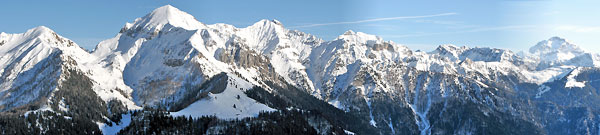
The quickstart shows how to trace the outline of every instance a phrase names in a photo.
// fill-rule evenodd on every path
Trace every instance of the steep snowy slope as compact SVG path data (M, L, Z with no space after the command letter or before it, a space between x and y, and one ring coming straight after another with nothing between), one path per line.
M582 49L578 46L569 42L569 41L563 38L557 37L553 37L551 38L540 42L534 46L529 49L530 57L533 57L534 60L539 61L538 69L541 69L554 66L566 65L573 66L592 67L596 67L600 66L599 59L599 55L587 52Z
M54 117L45 118L41 120L54 121L50 119L61 119L65 123L73 118L86 120L78 123L80 125L95 125L95 122L104 122L113 117L115 112L139 108L130 100L126 90L127 86L118 84L118 78L107 77L107 72L99 65L94 62L96 58L68 39L64 38L48 28L41 26L20 34L12 34L0 33L0 65L2 77L0 81L0 110L6 115L23 115L33 117L40 117L41 112L47 115L58 115ZM51 129L45 128L40 124L36 125L43 134ZM95 130L93 128L86 128L86 132Z
M126 85L133 89L132 95L135 102L140 105L152 105L168 97L182 89L195 89L199 85L208 77L227 70L226 65L217 61L213 58L203 56L211 56L205 46L199 46L195 40L202 40L201 31L197 30L206 26L197 21L190 15L168 5L157 9L151 13L141 18L136 19L134 23L128 23L115 38L101 42L92 54L100 58L99 63L103 65L110 71L116 73L114 77L118 78L122 78Z
M62 70L63 59L67 59L68 55L64 55L63 50L73 52L86 53L70 40L61 37L46 27L41 26L31 29L24 33L20 34L12 34L0 33L0 55L0 65L2 77L0 81L0 109L4 111L24 106L28 103L45 105L44 97L50 96L50 93L56 89Z
M246 81L233 75L226 75L225 79L227 79L225 83L225 88L221 91L208 93L206 98L200 100L190 105L184 109L176 112L171 113L171 115L176 116L189 116L198 117L202 116L211 115L224 119L241 119L247 117L256 117L261 112L266 112L275 110L263 104L259 103L253 99L246 96L245 91L250 89L254 86Z
M253 25L246 28L236 28L230 25L223 24L205 25L197 21L190 15L171 6L167 5L154 10L153 12L126 25L116 37L101 42L92 54L98 58L99 63L112 73L116 73L112 78L122 78L126 85L133 89L132 95L135 102L139 105L154 105L168 103L179 102L186 91L193 91L209 78L221 72L237 74L256 85L266 86L264 81L279 83L281 77L285 81L307 90L312 90L312 86L305 72L305 67L301 64L308 56L313 46L318 44L322 41L313 36L297 31L286 30L278 21L262 20Z
M248 40L247 43L250 49L254 50L268 57L275 69L276 73L280 75L288 82L299 87L305 88L310 92L315 92L315 88L311 85L311 81L306 73L306 68L303 64L308 57L315 46L320 45L323 41L315 36L298 31L285 29L279 21L275 20L261 20L253 25L239 30L238 35Z
M332 41L321 44L313 49L306 64L306 67L311 67L306 70L315 88L319 90L312 94L325 100L335 100L342 92L356 81L365 78L357 78L357 74L362 71L380 72L391 64L401 61L406 56L411 55L411 51L404 46L398 45L390 41L384 41L379 37L359 32L348 31ZM375 86L379 90L385 90L385 84L378 82Z
M39 108L35 107L23 108L24 105L35 106L44 106L52 104L58 104L51 101L55 96L55 91L63 89L68 86L62 83L71 83L67 81L70 75L80 73L87 78L91 78L90 83L92 83L93 97L98 96L105 102L116 99L122 102L126 106L133 108L137 107L127 97L124 93L127 87L123 85L119 85L117 78L111 78L111 76L106 76L106 71L102 70L101 66L94 63L95 58L76 44L69 40L60 36L48 28L42 26L27 31L21 34L9 34L1 33L0 40L4 43L0 47L2 51L0 67L2 66L1 92L3 96L2 102L3 110L17 109L22 108L27 110ZM111 87L105 84L113 84ZM65 107L64 102L60 106Z
M537 44L529 49L529 52L540 57L542 61L561 62L568 60L583 54L584 53L586 53L580 48L578 46L571 43L565 39L558 37L553 37L549 39L542 41Z

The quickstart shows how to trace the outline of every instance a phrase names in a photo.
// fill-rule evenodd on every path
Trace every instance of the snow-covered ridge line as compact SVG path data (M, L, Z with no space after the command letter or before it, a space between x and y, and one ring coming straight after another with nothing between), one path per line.
M287 30L278 20L263 20L245 28L237 28L231 25L223 24L206 25L198 21L193 16L169 5L156 9L144 17L136 19L133 23L127 23L121 32L114 38L102 41L91 54L83 50L70 40L61 37L48 28L41 26L22 34L0 34L0 43L4 49L0 50L1 56L0 67L19 60L12 58L14 50L9 48L18 48L24 45L14 43L34 42L36 46L44 47L45 39L57 39L51 42L65 44L48 44L47 48L57 48L74 59L81 70L88 73L95 82L95 90L106 100L117 98L125 101L129 95L116 96L107 90L118 89L127 94L131 94L136 88L130 88L143 79L149 79L146 73L160 70L168 72L182 70L175 66L155 67L146 70L130 69L136 63L142 65L152 63L159 65L166 62L151 62L150 60L164 60L174 64L193 61L204 64L203 68L215 69L207 71L201 73L210 76L223 71L229 72L240 67L220 69L210 66L215 65L223 66L228 65L215 56L224 50L239 47L246 48L267 57L274 66L275 72L283 77L286 81L301 87L305 87L314 94L323 96L322 84L348 72L347 66L357 62L365 64L374 64L381 67L396 63L425 71L466 74L476 71L485 75L491 72L499 72L504 74L518 73L531 82L540 84L546 82L570 69L563 66L584 67L598 67L598 55L589 53L564 39L555 37L542 41L528 51L532 54L521 53L516 54L509 50L482 48L459 47L452 45L442 45L432 52L427 53L413 52L406 47L376 36L349 30L332 41L324 41L312 35L295 30ZM179 50L176 55L159 56L143 52L155 49L160 45L164 45L160 53L168 53ZM38 55L31 55L33 60L42 60L50 51L40 49ZM202 80L187 80L176 74L171 76L182 81L202 82ZM197 59L194 55L209 56L205 59ZM31 68L26 65L33 65L24 63L24 68L19 73ZM259 69L242 69L246 71L258 71ZM247 79L258 76L246 74ZM116 84L115 88L102 84ZM11 84L6 84L2 89L8 89ZM32 39L40 39L40 44ZM240 46L230 46L237 43ZM174 34L178 36L166 36ZM326 70L330 72L320 72Z

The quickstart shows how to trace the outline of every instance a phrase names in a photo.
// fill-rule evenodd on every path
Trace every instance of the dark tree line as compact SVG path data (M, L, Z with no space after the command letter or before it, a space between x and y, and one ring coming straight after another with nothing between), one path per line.
M202 134L206 133L209 125L219 120L215 117L202 117L198 118L184 117L173 117L163 110L154 109L148 108L144 108L146 109L136 111L132 111L131 123L125 128L121 130L118 134Z
M114 100L109 102L108 105L92 90L92 83L90 79L81 72L76 70L68 69L65 73L65 79L54 93L49 105L54 111L48 111L32 112L25 116L18 113L0 113L0 134L103 134L95 122L103 122L112 126L112 121L119 122L121 118L121 114L128 112L121 102ZM39 109L39 107L28 109L31 110ZM109 118L105 120L105 116Z
M88 134L96 134L101 135L102 133L97 124L90 121L89 119L73 117L69 117L58 114L48 111L42 112L35 112L29 113L27 117L23 116L10 116L4 115L0 116L0 134L65 134L69 135Z
M307 111L293 110L286 110L270 112L262 112L256 117L246 118L242 119L228 120L219 119L214 116L206 116L194 118L181 116L175 117L168 115L167 111L147 108L146 109L132 112L132 121L129 126L120 131L118 134L199 134L220 134L243 135L278 135L301 134L318 134L317 129L310 124L309 119L313 124L317 120L324 120L319 113ZM344 134L343 129L336 128L326 131L329 134ZM314 118L319 117L318 119Z

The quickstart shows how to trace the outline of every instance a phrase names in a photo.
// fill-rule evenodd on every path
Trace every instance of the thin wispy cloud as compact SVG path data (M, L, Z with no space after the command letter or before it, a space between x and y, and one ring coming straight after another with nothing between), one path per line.
M476 32L491 31L509 30L519 30L526 29L535 28L538 26L532 25L510 25L506 26L502 26L492 27L488 27L472 29L464 31L457 31L460 33Z
M482 27L471 29L469 29L451 32L442 32L422 33L405 34L397 35L382 35L382 36L394 38L413 37L429 36L436 35L452 34L469 33L480 32L493 31L512 30L517 30L530 29L538 27L539 26L529 25L510 25L506 26L486 27Z
M419 23L428 23L433 24L448 25L457 25L463 22L452 21L448 21L434 20L418 19L419 20L414 20L414 22Z
M289 27L292 28L301 28L312 27L325 26L332 25L349 24L353 24L370 22L385 21L393 20L412 19L428 18L435 17L446 16L457 15L458 13L451 12L449 13L445 13L429 15L413 16L404 16L394 17L378 18L362 20L352 21L334 22L328 23L312 24L295 26Z

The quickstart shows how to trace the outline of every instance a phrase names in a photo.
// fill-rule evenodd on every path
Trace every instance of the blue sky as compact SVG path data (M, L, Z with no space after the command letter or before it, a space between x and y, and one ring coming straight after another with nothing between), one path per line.
M526 50L540 41L555 36L564 37L592 52L600 52L600 9L596 7L600 4L599 0L580 1L576 0L567 1L537 0L469 1L463 0L449 1L445 0L433 1L395 1L377 0L361 1L347 0L255 1L241 0L229 1L185 0L163 1L154 0L102 1L4 1L0 2L0 32L21 33L31 28L42 25L49 27L61 35L71 39L87 49L93 49L98 42L115 36L124 24L144 15L161 6L169 4L193 15L200 21L207 24L222 23L232 24L238 27L245 27L263 19L278 19L288 28L295 29L316 35L326 40L331 40L348 30L359 31L380 36L387 40L408 46L413 50L431 51L441 44L449 44L509 49L517 51Z

